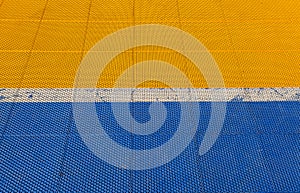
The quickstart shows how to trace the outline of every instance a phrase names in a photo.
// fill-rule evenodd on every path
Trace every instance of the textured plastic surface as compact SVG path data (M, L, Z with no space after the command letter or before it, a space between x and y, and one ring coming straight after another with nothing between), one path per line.
M300 21L300 0L277 1L269 0L214 1L192 0L153 0L149 1L143 0L136 1L126 0L94 0L74 0L70 1L62 0L2 0L0 4L0 64L1 68L0 79L0 88L72 88L75 74L81 60L94 45L108 35L123 28L144 24L159 24L176 27L196 37L212 54L223 75L226 87L299 87L300 67ZM160 59L180 68L186 74L197 88L207 87L205 80L198 71L193 70L193 64L184 57L173 50L152 46L144 46L124 52L111 61L106 70L99 79L97 87L102 88L112 87L121 71L143 59L151 60ZM150 81L139 86L142 87L167 87L165 85Z
M292 96L286 96L286 91L278 92L274 87L300 87L300 0L294 0L242 0L238 1L226 0L219 1L199 0L113 0L0 0L0 192L147 192L294 192L300 192L300 111L299 92ZM176 158L163 166L149 170L135 171L115 167L98 158L86 145L79 134L72 116L72 96L67 94L55 95L54 88L73 88L75 75L82 60L89 50L106 36L124 28L143 24L159 24L176 27L190 34L202 42L217 63L224 80L225 88L245 88L232 99L239 102L228 102L225 123L218 139L210 151L201 157L197 152L210 118L210 102L200 102L200 117L196 135L186 149ZM184 73L196 88L207 88L207 83L201 73L189 59L171 49L154 46L143 46L130 49L121 53L108 63L98 80L97 88L113 88L116 81L126 69L139 62L150 60L159 60L167 62ZM110 137L124 147L139 150L157 147L170 139L177 128L180 115L177 102L164 102L168 110L167 122L155 133L148 136L137 136L122 129L115 121L108 102L97 103L97 112L100 120ZM131 103L132 114L136 121L143 123L149 119L148 110L149 102ZM148 80L136 86L154 88L169 87L165 83L153 80ZM169 72L159 70L154 72L173 78L174 82L178 81L177 76ZM276 100L291 100L299 102L256 102L267 100L276 95ZM124 81L124 85L132 85L131 81L144 74L136 74ZM250 96L246 88L263 88L270 89L258 89ZM39 88L50 88L45 92L40 92ZM192 53L196 50L185 50ZM16 88L11 90L5 88Z
M2 134L0 144L0 191L71 191L138 192L143 191L164 192L168 191L187 192L253 191L300 191L300 148L300 102L229 102L226 119L220 136L210 151L202 156L198 156L198 149L207 125L210 112L210 102L199 102L201 114L197 133L188 147L176 158L170 162L160 167L147 170L135 171L117 168L103 161L94 155L83 142L77 130L71 114L71 103L1 103L1 124ZM180 116L177 112L178 104L173 102L164 103L168 110L168 117L165 126L147 138L134 135L124 130L117 125L111 113L110 103L96 103L99 120L111 137L122 146L134 149L149 149L166 142L172 136ZM140 102L131 104L131 114L139 123L149 120L147 115L149 103Z

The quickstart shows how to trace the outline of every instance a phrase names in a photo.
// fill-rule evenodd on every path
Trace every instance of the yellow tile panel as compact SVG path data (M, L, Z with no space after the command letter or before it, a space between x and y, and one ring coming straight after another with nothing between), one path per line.
M43 17L44 20L66 20L83 21L87 21L88 13L89 11L90 1L76 0L69 1L55 0L50 0L47 5L44 16Z
M155 46L143 46L132 50L134 50L134 62L135 64L141 62L149 60L157 60L166 62L178 69L185 76L189 79L193 86L194 87L207 87L207 84L202 74L194 64L187 58L181 54L169 49L164 48ZM179 82L177 82L181 80L177 77L177 74L171 74L170 72L162 70L163 69L158 69L153 72L154 73L162 73L163 76L168 76L173 79L174 85L178 85L175 87L187 87L185 86ZM141 74L142 75L137 74L135 75L138 76L144 76ZM135 84L138 85L137 81Z
M45 21L47 22L42 22L37 37L34 47L34 50L61 51L78 51L82 50L84 41L86 25L85 23L63 22L59 22L55 21L53 22Z
M107 65L99 77L97 84L98 89L99 88L111 88L116 87L116 82L118 78L122 75L127 68L134 64L133 59L133 54L131 50L130 50L120 54L116 57L109 63ZM129 85L133 82L133 77L125 77L124 81L123 83L124 87L129 87L125 85ZM98 54L96 53L91 53L94 54Z
M195 22L193 23L190 22L186 23L182 23L182 30L183 30L189 33L195 37L209 50L231 50L233 49L231 41L226 24L225 23L217 22L199 23Z
M115 1L107 0L93 0L92 3L90 13L90 21L102 21L106 22L109 21L118 22L122 21L125 22L129 22L133 21L133 13L134 1L130 0L113 0Z
M153 22L157 21L157 22L161 21L168 22L179 22L179 13L177 3L177 1L171 0L163 0L165 1L157 0L150 0L152 1L146 0L138 0L140 1L135 1L134 10L135 21L138 22Z
M123 28L130 27L128 26L133 26L133 22L90 22L88 25L88 27L85 44L84 49L86 51L90 50L95 44L108 35Z
M178 4L180 16L181 21L186 22L186 21L193 22L197 22L218 21L222 21L224 20L224 16L223 12L222 7L219 1L211 0L206 1L194 0L189 1L185 0L178 0Z
M278 24L277 26L272 23L266 22L234 22L232 23L228 23L229 35L231 36L234 49L239 50L262 50L260 51L267 50L276 50L281 49L283 48L283 44L279 37L279 35L277 31L278 27Z
M237 1L231 0L225 0L221 3L227 20L272 20L289 19L294 16L298 17L299 14L300 4L298 0L276 1L269 0L265 1L257 0L241 0Z
M29 56L29 53L25 52L0 52L0 64L1 68L0 75L0 87L3 88L18 88L20 87L20 83L25 66Z
M248 1L234 1L230 0L218 1L213 0L205 1L168 0L164 1L154 0L150 1L146 0L137 1L125 0L93 0L90 7L90 1L72 1L52 0L46 5L46 0L0 0L0 62L1 68L0 87L14 87L53 88L72 87L77 68L80 63L83 49L85 53L104 37L120 29L131 26L145 24L159 24L177 27L193 35L208 48L216 61L224 78L226 87L265 87L300 86L300 1L296 0L282 1L262 1L258 0ZM206 87L207 85L203 76L189 60L180 54L168 49L154 46L144 46L126 51L122 53L109 63L100 77L97 86L102 87L113 87L117 79L124 71L135 63L147 60L161 60L171 64L187 75L195 87ZM163 83L153 80L149 80L137 86L142 87L161 87L168 86ZM19 84L29 56L31 55L21 87ZM129 86L133 77L129 77L124 82ZM134 80L141 75L135 74ZM89 23L87 24L88 12L89 14ZM33 45L32 54L29 53ZM171 73L165 75L172 77ZM43 15L43 21L39 22ZM174 81L177 81L174 74Z
M189 60L180 54L168 49L157 47L141 46L143 47L134 48L120 54L109 63L105 68L99 79L97 86L100 87L115 87L117 79L121 77L131 66L134 70L137 67L133 65L143 61L152 60L158 60L166 62L175 67L179 69L192 83L196 87L205 87L207 86L206 82L201 73ZM143 74L134 74L134 76L129 77L125 78L122 83L123 87L130 87L134 85L141 87L144 85L133 82L139 77L143 77ZM144 87L149 87L149 85L154 85L158 86L165 85L154 80L144 80L145 84ZM180 83L175 83L177 81L176 74L168 74L168 72L162 71L158 71L160 72L154 70L153 73L164 73L164 76L168 76L173 77L174 81L175 84L180 85ZM97 54L96 52L91 54Z
M22 82L21 87L26 88L72 88L77 69L80 63L82 53L61 53L49 52L39 53L37 52L32 54L25 72L24 78Z
M242 87L243 84L245 86L243 78L243 69L239 63L236 52L213 52L211 53L218 66L220 71L223 77L224 82L226 87L231 88L235 88Z
M300 51L296 51L294 52L289 52L285 53L287 57L287 60L289 65L286 65L285 67L287 71L289 70L292 77L289 78L293 78L293 82L295 86L300 87ZM291 83L285 83L288 85Z
M37 22L33 22L13 21L0 21L0 50L30 50L32 47L36 33L37 32L39 23Z
M46 4L47 0L4 0L0 8L0 19L10 19L29 20L27 19L35 20L39 20L41 17L44 11Z
M276 33L277 33L280 40L282 41L284 50L300 50L300 22L283 22L281 23L273 23L273 24L276 28Z
M249 52L245 53L239 53L238 56L241 68L243 71L243 80L245 84L241 87L300 87L299 77L300 67L299 63L292 62L292 56L287 57L285 53L267 52Z

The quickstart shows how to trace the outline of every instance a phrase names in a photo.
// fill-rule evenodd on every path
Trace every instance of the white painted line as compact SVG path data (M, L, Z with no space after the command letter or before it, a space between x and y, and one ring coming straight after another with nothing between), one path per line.
M133 88L86 89L78 89L70 88L56 89L48 89L40 88L36 89L28 88L17 89L13 88L4 88L0 90L0 102L73 102L75 97L77 102L156 102L219 102L226 102L233 101L231 102L243 101L248 102L271 101L300 101L300 88L223 88L213 88L203 89L189 88L191 89L183 88L165 89ZM87 98L92 91L94 98ZM226 96L224 98L224 92Z

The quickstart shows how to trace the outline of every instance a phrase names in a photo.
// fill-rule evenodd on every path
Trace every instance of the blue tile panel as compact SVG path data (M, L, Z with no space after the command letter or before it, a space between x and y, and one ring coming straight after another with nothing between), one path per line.
M177 158L162 166L152 169L135 171L122 168L117 168L98 158L86 145L81 138L72 115L72 103L0 103L0 128L1 132L0 145L0 191L6 192L21 191L100 192L223 192L235 191L242 192L266 191L289 192L300 192L300 102L228 102L227 107L227 114L221 133L216 142L209 152L202 156L198 156L198 149L208 124L210 115L210 102L199 102L200 113L199 122L196 134L190 144ZM110 103L95 103L99 120L108 135L115 141L126 148L141 150L158 147L171 139L179 123L181 114L180 109L180 104L173 102L164 103L167 110L167 119L161 128L148 136L136 135L125 130L120 126L113 115ZM143 123L148 121L150 117L148 112L150 103L144 102L130 104L131 114L137 122Z

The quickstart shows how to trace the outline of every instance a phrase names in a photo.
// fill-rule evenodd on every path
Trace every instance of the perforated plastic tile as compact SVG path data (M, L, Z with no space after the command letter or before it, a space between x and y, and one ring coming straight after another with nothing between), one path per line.
M300 93L292 92L293 96L286 97L284 92L280 93L275 88L282 87L300 87L300 1L244 0L237 1L163 0L113 0L0 0L0 180L0 192L238 192L300 192ZM254 92L253 96L248 95L247 89L243 90L228 103L224 125L216 142L206 154L199 156L199 147L203 141L211 116L211 102L195 102L200 109L197 131L187 146L178 156L161 166L143 170L129 170L132 163L149 164L149 160L136 161L136 157L127 155L124 149L141 150L154 149L170 141L178 129L181 116L180 105L175 102L164 102L167 113L166 120L158 130L150 135L134 134L130 131L137 131L138 127L133 126L133 119L139 123L145 123L151 119L149 112L149 102L130 103L130 118L121 116L122 121L129 125L128 130L124 129L113 112L109 102L96 103L97 117L106 134L124 150L120 155L130 159L126 164L119 162L117 167L104 160L89 147L83 137L91 139L99 137L85 128L78 129L73 116L72 97L66 95L43 97L51 89L65 88L69 89L73 88L75 75L84 56L88 54L96 56L105 52L87 52L105 37L129 26L158 24L176 28L190 34L206 47L218 66L226 88L248 88ZM207 88L208 84L202 73L191 60L182 54L170 49L152 45L126 49L108 63L98 79L97 88L134 87L164 88L169 87L166 83L155 80L140 81L147 73L138 74L137 63L149 60L160 60L168 63L185 75L195 88ZM171 79L172 87L181 88L186 87L174 73L159 68L149 72ZM102 151L115 152L115 146L104 146L100 141L94 145ZM184 39L172 39L181 43L184 51L193 52L198 50L189 50ZM117 85L118 78L132 66L132 73L127 74ZM169 152L160 151L157 159L163 159ZM42 95L34 91L41 88L50 88ZM122 107L120 113L124 113L126 109L122 102L117 102L117 106ZM92 115L87 113L80 118L90 120ZM39 102L50 98L61 102ZM184 126L188 129L194 120L190 119ZM1 94L9 88L15 93ZM155 125L160 117L156 117L151 126ZM276 100L271 102L269 97L274 95ZM193 117L194 113L191 109L188 118ZM119 44L119 41L112 41L112 46ZM179 145L187 139L177 140ZM155 113L160 113L164 110L159 108ZM158 33L158 40L164 41ZM15 92L22 87L22 92ZM177 151L176 146L171 151ZM121 50L108 50L117 52Z
M299 177L300 169L300 148L299 150L300 142L300 133L296 134L265 134L260 137L261 139L268 167L274 182L275 187L274 191L279 192L298 192L300 188L300 175Z
M0 110L1 108L0 115L0 126L1 138L6 126L10 115L13 103L0 103Z
M16 103L13 108L11 116L8 123L8 127L6 130L5 135L31 135L35 136L44 135L61 135L66 133L69 122L71 110L71 105L68 103Z
M295 109L299 108L299 102L286 102L282 103L278 102L258 102L254 103L249 103L249 107L254 121L257 125L257 130L259 133L272 134L294 134L299 133L300 123L299 112ZM286 109L289 108L289 110Z
M59 187L59 191L65 192L68 191L76 191L83 192L81 191L96 192L103 191L107 192L111 191L116 192L130 192L131 170L120 169L110 165L95 156L87 147L83 142L81 138L78 134L71 134L68 138L68 145L65 153L65 157L62 168Z
M204 182L205 192L220 192L218 191L231 192L239 191L241 192L274 191L272 180L269 173L263 153L263 148L260 143L259 137L255 135L232 135L221 135L212 150L205 155L199 158L199 166L203 176ZM242 127L242 121L240 125Z
M300 124L300 120L284 118L294 112L295 116L299 116L298 103L284 102L263 103L253 102L229 102L227 110L227 117L221 134L209 152L202 156L198 156L198 149L206 129L210 115L210 103L199 103L201 113L196 135L190 144L178 157L166 164L156 168L141 171L127 170L125 164L123 168L113 166L96 156L87 146L78 132L73 118L70 119L70 103L17 103L10 120L10 124L1 141L0 149L2 190L15 191L19 190L28 191L57 190L62 191L114 191L118 192L129 191L133 192L148 191L175 191L179 192L220 191L296 191L300 190L298 177L299 169L299 133L291 133L274 132L272 124L276 122L264 110L272 110L273 117L283 117L282 122L289 123L287 127ZM111 113L110 103L96 103L99 121L113 140L124 147L132 149L148 149L165 142L172 137L172 128L176 126L176 121L181 114L176 111L177 103L165 103L169 113L165 129L161 128L151 140L123 131L115 120ZM131 109L132 115L136 121L143 122L148 120L147 114L149 103L131 103ZM257 116L256 111L260 112L264 118L264 133L258 132L262 122L252 116ZM3 109L9 109L9 103L2 103ZM278 124L282 130L285 124ZM85 133L93 137L93 133ZM26 115L21 113L27 111ZM287 112L287 108L292 110Z
M56 191L59 177L59 173L62 159L66 135L61 135L59 136L6 136L2 139L0 149L0 163L1 161L0 174L1 179L0 182L1 191L9 192L18 191L29 192L44 191Z

